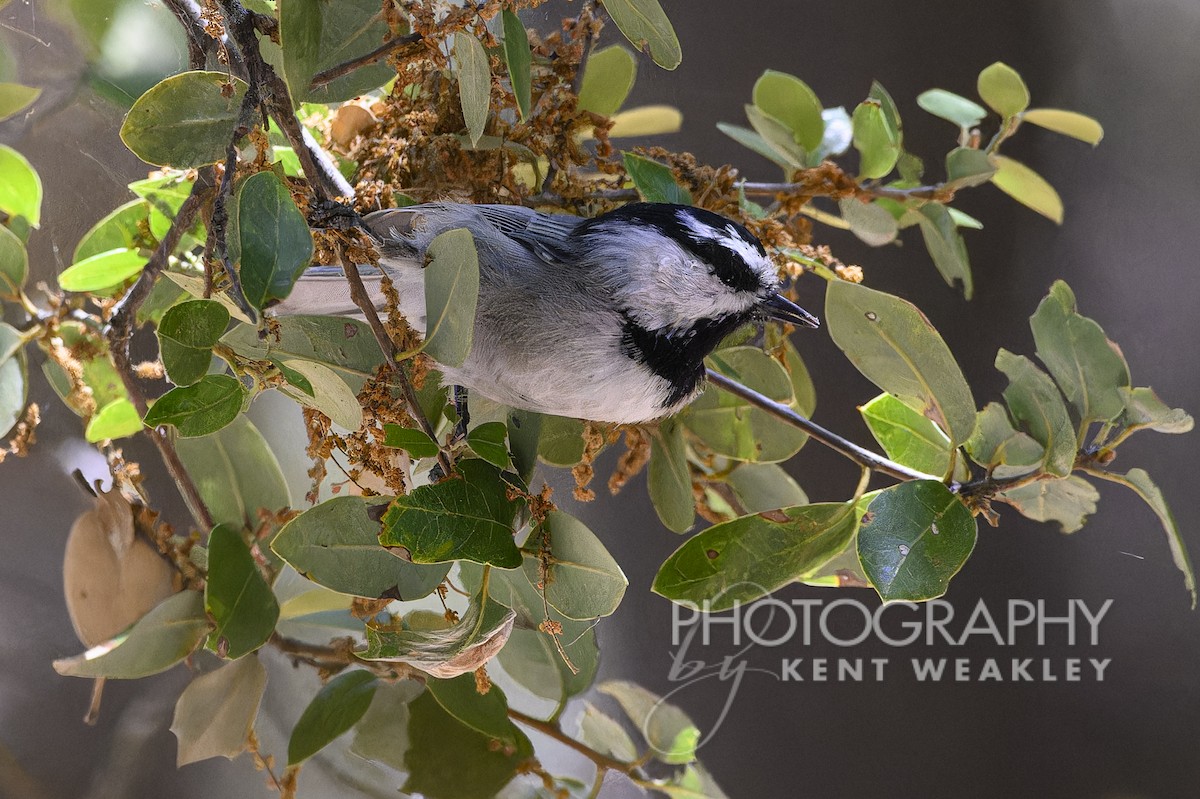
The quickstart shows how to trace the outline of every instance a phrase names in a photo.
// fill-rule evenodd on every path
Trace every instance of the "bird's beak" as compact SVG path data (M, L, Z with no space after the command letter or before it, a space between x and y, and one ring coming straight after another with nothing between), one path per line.
M773 293L762 304L769 319L815 328L820 327L820 321L814 316L778 293Z

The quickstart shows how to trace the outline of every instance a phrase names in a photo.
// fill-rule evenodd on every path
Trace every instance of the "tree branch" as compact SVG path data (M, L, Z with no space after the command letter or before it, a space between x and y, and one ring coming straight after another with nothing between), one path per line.
M315 74L312 79L309 87L310 91L320 88L343 76L348 74L360 68L371 64L389 55L393 52L421 41L423 37L420 33L411 33L406 35L391 39L368 53Z
M806 432L814 439L847 457L858 465L903 481L912 480L939 480L939 477L920 472L885 458L831 432L811 421L788 406L775 401L712 369L706 369L708 379L717 386L745 400L752 405Z
M585 744L572 738L564 733L557 725L529 716L517 710L509 708L508 715L511 719L540 732L581 754L590 760L599 768L605 770L612 770L629 775L636 769L636 764L623 762L605 755L592 749Z
M436 443L437 435L433 427L422 411L415 391L403 369L397 362L398 350L380 319L377 311L366 290L357 266L348 261L343 250L340 254L341 265L350 287L351 298L364 315L379 345L385 356L388 369L401 389L410 415L427 435ZM449 457L439 444L437 460L443 474L449 475L452 467Z

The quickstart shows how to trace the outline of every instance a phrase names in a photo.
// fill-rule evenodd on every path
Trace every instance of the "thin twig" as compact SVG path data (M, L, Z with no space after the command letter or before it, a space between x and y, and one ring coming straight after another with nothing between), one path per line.
M564 733L557 725L530 716L509 707L508 716L512 719L545 735L583 755L593 762L598 768L617 771L629 775L635 770L636 764L626 763L605 755L592 749L585 744L572 738Z
M386 359L387 366L395 381L400 387L407 405L409 414L432 440L437 441L437 433L422 411L416 392L403 369L397 361L398 350L380 319L377 311L366 290L357 266L349 261L344 252L341 255L342 268L350 286L351 298L364 315ZM444 450L439 447L437 459L443 473L449 476L452 466L449 458Z
M136 282L117 307L111 319L107 332L111 359L138 414L144 418L148 405L130 360L129 347L136 321L137 311L149 295L157 277L162 272L212 190L212 167L207 167L201 170L188 197L181 206L172 223ZM196 524L205 532L212 528L213 520L197 488L180 459L171 439L156 429L145 428L146 433L157 447L167 469L180 491Z
M873 185L860 185L861 192L877 197L903 200L912 198L934 200L945 198L946 189L939 185L931 185L908 188L896 188ZM799 192L812 193L812 186L803 183L785 182L746 182L739 184L747 195L769 196Z
M317 73L313 77L309 87L310 91L323 87L331 82L360 68L371 64L389 55L393 52L421 41L423 37L420 33L411 33L388 41L366 54Z
M937 480L940 478L910 468L885 458L831 432L811 421L788 406L775 401L744 385L709 368L706 375L712 383L776 417L806 432L812 437L861 466L901 480Z

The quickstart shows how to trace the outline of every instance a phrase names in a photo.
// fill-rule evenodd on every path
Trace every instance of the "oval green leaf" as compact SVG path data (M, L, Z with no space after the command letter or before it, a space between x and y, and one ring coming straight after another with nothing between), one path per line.
M39 227L43 190L40 178L27 159L15 150L0 143L0 210L12 217L24 217L32 227Z
M479 291L479 262L474 238L468 229L458 228L439 234L428 246L429 263L424 274L427 328L423 350L439 363L454 367L462 366L470 351L473 338L475 314Z
M193 385L174 388L159 398L147 413L144 420L145 424L152 427L168 424L173 425L182 437L202 436L216 431L233 422L241 410L246 391L237 379L228 375L208 375Z
M205 614L203 595L194 591L184 591L167 598L136 623L125 633L78 656L54 661L54 669L61 675L94 678L137 679L165 671L188 656L204 638L210 626Z
M665 69L672 70L678 67L682 59L680 43L668 17L657 0L607 0L604 6L620 30L636 49L643 52L648 51L654 62Z
M0 296L16 297L23 287L28 276L28 254L24 243L19 237L6 227L0 225Z
M594 51L588 58L578 94L578 107L583 110L610 117L617 113L633 88L636 75L636 63L632 54L623 46L614 45Z
M857 528L857 516L852 507L842 503L819 503L749 515L714 525L689 539L662 563L652 587L653 591L672 600L708 612L718 612L768 595L782 586L816 572L849 544Z
M421 565L408 562L388 552L379 542L380 523L372 519L368 509L389 502L390 498L335 497L308 510L286 524L271 542L271 549L307 579L339 593L370 598L390 598L403 601L416 600L428 595L441 583L449 569L449 564Z
M1058 476L1068 476L1072 471L1076 455L1076 437L1067 408L1059 391L1052 380L1029 359L1000 349L994 365L1009 378L1009 384L1004 393L1004 398L1014 419L1024 427L1031 437L1045 448L1043 464L1046 471Z
M132 106L120 130L121 139L132 152L147 163L182 168L203 166L224 159L231 134L237 123L241 104L247 88L246 83L223 72L190 71L168 77L144 93ZM233 89L226 95L229 85Z
M682 425L673 420L667 420L651 433L652 456L648 470L648 488L651 501L661 522L671 531L683 533L693 525L695 514L695 502L683 435Z
M1021 116L1022 121L1086 142L1095 146L1103 139L1104 131L1100 123L1091 117L1075 112L1061 109L1039 108L1026 110Z
M957 94L941 89L930 89L917 96L917 104L928 113L956 124L963 128L971 128L979 124L988 113L985 109L972 101Z
M238 191L230 222L230 257L237 265L244 295L255 308L261 309L273 301L286 299L301 273L311 260L313 252L312 237L306 221L295 205L287 188L273 172L263 171L246 178Z
M1028 107L1030 100L1028 88L1018 73L1003 62L995 62L981 71L978 77L977 88L980 96L988 106L1005 118L1017 115Z
M929 418L946 432L955 447L968 439L974 429L975 407L973 396L962 372L944 341L927 319L914 305L898 297L844 281L832 281L826 294L826 315L831 337L862 374L882 389Z
M1027 166L1003 155L993 155L998 171L990 178L993 184L1014 199L1058 224L1062 224L1064 211L1062 201L1056 190L1043 177Z
M37 100L41 93L42 89L9 82L0 82L0 120L6 119L20 112Z
M460 31L454 34L453 44L454 68L459 85L461 106L472 146L477 145L484 132L490 106L491 78L489 59L481 43L473 35Z
M896 165L900 152L898 135L888 121L880 104L875 101L863 102L855 109L852 119L854 147L860 152L860 162L859 173L861 178L878 179L887 176Z
M288 765L292 766L302 762L322 749L336 738L353 727L363 716L370 705L378 684L374 675L369 671L358 669L341 674L329 681L307 706L293 729L288 746Z
M216 625L208 639L208 648L229 659L237 659L261 647L272 635L279 616L279 605L256 563L239 529L222 524L213 529L208 542L208 569L205 587L205 609Z
M793 75L768 69L756 82L753 91L753 104L761 111L786 126L791 132L796 142L807 151L814 151L821 145L825 128L821 103L808 85Z
M232 760L244 751L256 717L266 685L266 670L257 658L245 658L194 678L184 690L176 704L170 729L178 741L177 767L221 755Z
M141 431L143 426L141 418L132 402L125 398L118 398L100 408L86 426L85 439L91 443L128 437Z
M230 320L230 314L221 304L213 300L196 299L183 302L168 308L155 331L159 341L161 358L168 377L176 386L190 385L201 379L207 372L212 359L212 349L219 340Z
M870 504L858 530L858 554L865 573L883 600L925 601L943 596L950 580L960 569L972 552L977 536L975 519L965 505L939 481L920 480L903 483L880 492Z
M514 95L522 122L528 118L531 105L531 55L526 28L515 12L506 9L502 10L503 42L505 60Z
M81 292L103 291L114 287L140 274L149 259L136 250L124 249L114 249L90 257L69 267L57 276L59 284L64 291Z
M645 202L682 204L689 205L693 202L690 194L686 189L679 185L672 170L662 163L625 151L623 157L624 166L631 180Z
M617 609L629 583L616 561L592 531L578 519L560 511L553 511L533 531L523 548L527 554L523 566L526 576L534 586L544 584L545 600L566 617L579 620L611 615ZM544 545L549 554L540 554ZM543 576L543 562L546 572Z

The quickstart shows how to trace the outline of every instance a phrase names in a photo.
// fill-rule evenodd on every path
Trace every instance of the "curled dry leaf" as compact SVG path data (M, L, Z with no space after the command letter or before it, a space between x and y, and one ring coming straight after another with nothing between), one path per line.
M376 125L378 121L369 110L361 106L353 104L347 104L340 107L334 116L331 124L330 133L332 139L341 149L348 149L354 139Z
M164 599L177 591L174 571L144 534L139 536L132 505L117 491L98 495L95 508L80 515L71 529L64 558L64 592L69 614L79 640L87 647L95 646L114 637L142 617Z

